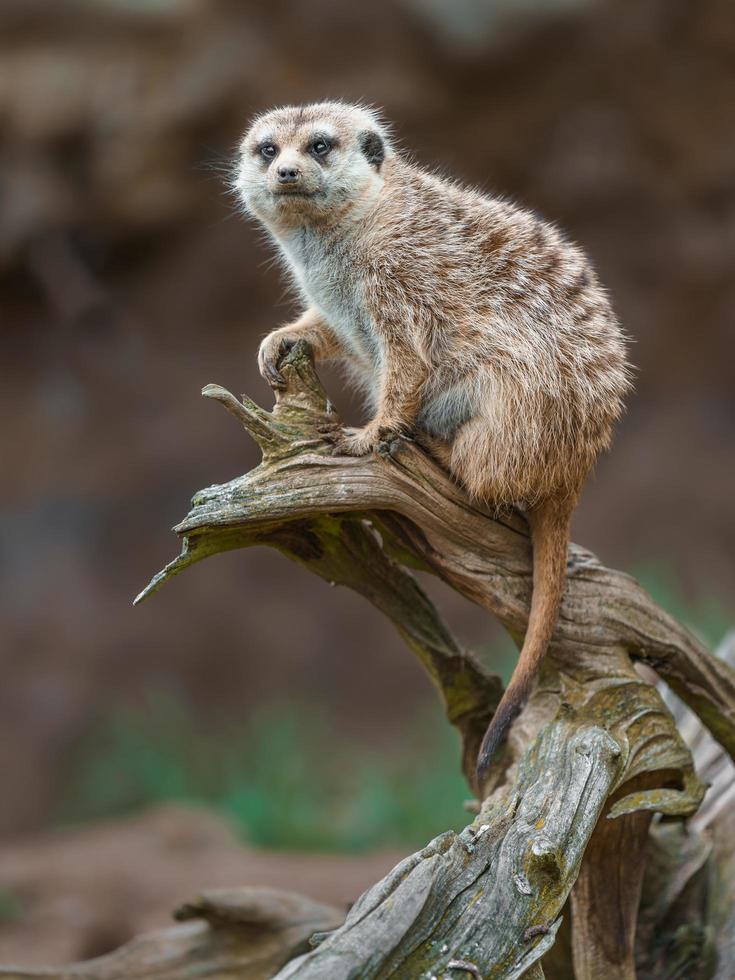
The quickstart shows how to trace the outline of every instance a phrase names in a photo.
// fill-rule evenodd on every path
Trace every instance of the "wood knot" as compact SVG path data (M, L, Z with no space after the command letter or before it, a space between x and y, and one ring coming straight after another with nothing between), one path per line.
M543 835L539 835L531 840L527 856L527 868L535 875L558 877L561 872L561 865L558 850L550 839Z

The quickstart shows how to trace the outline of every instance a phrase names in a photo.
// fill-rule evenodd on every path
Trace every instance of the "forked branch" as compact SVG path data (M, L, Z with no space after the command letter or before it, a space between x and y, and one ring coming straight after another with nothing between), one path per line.
M279 977L365 978L473 975L483 977L543 976L538 959L552 943L563 906L583 867L580 883L572 895L575 917L575 975L589 980L602 970L618 979L634 977L633 939L648 815L654 812L683 817L695 811L703 795L689 752L657 690L637 673L635 660L651 666L692 709L731 756L735 753L735 673L657 606L630 576L603 567L594 556L573 544L569 551L567 587L558 623L535 695L513 728L508 746L485 787L474 787L483 803L476 820L461 834L446 833L399 866L358 901L344 923L311 952L285 966ZM203 393L223 403L261 446L264 461L250 473L196 494L189 516L175 529L183 539L182 553L137 597L140 601L190 564L217 552L257 544L271 545L324 578L359 591L391 619L439 688L449 717L464 737L463 768L470 780L478 742L501 692L498 680L456 642L408 569L420 569L438 576L463 595L494 613L517 641L526 628L531 587L530 547L525 520L517 513L495 516L473 503L446 473L409 440L398 439L366 458L337 458L318 433L325 420L336 421L304 344L296 344L281 368L287 384L270 413L211 384ZM628 840L637 870L617 860L619 876L629 875L630 887L619 889L617 934L612 942L594 902L612 843ZM608 819L620 821L617 832L608 832Z
M282 367L287 389L276 393L276 408L270 414L246 398L242 403L217 385L207 385L204 395L221 401L242 423L263 450L263 462L254 470L223 485L208 488L194 496L192 511L175 530L183 539L182 554L154 578L135 601L140 601L190 564L217 552L255 544L271 544L312 568L317 555L329 558L320 574L340 582L328 565L341 563L341 535L335 535L335 523L362 526L376 545L368 547L378 580L386 573L387 563L426 570L442 578L462 594L492 611L516 640L522 637L527 620L531 588L530 544L524 519L514 512L499 518L473 503L435 462L408 440L394 440L378 454L361 458L335 457L317 430L322 422L336 419L315 373L306 344L296 344ZM735 757L735 671L709 653L686 629L661 609L628 574L606 568L589 552L572 544L568 562L568 583L549 658L558 670L565 700L584 685L571 702L589 701L602 678L620 670L637 684L629 662L639 660L651 666L700 717L715 738ZM359 583L359 573L344 583L365 593L386 612L386 598L378 586Z

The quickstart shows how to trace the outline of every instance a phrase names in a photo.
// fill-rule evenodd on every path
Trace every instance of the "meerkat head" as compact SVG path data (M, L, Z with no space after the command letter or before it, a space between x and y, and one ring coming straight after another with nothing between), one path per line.
M385 129L374 112L366 108L335 102L324 102L310 105L278 108L256 118L242 140L235 178L235 189L246 210L276 230L333 221L374 196L382 185L382 171L385 160L392 152Z

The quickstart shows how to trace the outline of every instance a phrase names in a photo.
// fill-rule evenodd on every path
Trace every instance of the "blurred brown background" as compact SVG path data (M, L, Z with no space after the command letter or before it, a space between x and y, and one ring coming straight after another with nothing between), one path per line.
M692 601L715 599L733 610L735 527L735 5L729 0L372 1L369 5L312 0L77 0L4 0L0 5L0 305L2 389L0 766L3 776L0 831L27 832L53 821L76 746L111 710L143 702L150 691L168 693L206 728L212 718L246 717L256 705L295 700L323 706L342 735L381 747L403 738L433 695L389 626L360 599L328 588L272 552L234 553L197 566L146 605L132 610L131 598L178 548L168 528L184 515L192 492L254 466L256 454L233 422L198 396L211 380L271 404L255 366L257 341L293 309L260 232L237 216L224 188L225 167L251 114L275 104L332 97L365 100L383 107L401 142L421 163L515 198L558 223L591 252L633 342L638 385L612 453L599 467L576 518L575 538L625 569L657 563ZM496 635L486 616L442 594L441 604L462 639L486 648ZM349 407L349 396L329 377L338 406Z

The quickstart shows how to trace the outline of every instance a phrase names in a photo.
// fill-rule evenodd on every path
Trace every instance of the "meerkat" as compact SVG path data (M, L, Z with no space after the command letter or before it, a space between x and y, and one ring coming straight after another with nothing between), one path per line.
M519 505L528 517L533 553L533 593L527 630L516 668L482 742L477 765L478 786L482 786L492 757L525 703L554 630L565 585L570 520L582 486L600 452L607 448L630 383L623 333L597 277L582 251L530 211L425 171L398 152L380 116L369 108L336 102L278 108L256 118L242 141L233 181L244 210L266 226L304 302L299 318L265 336L258 353L259 370L272 387L283 386L279 360L299 337L310 342L316 361L339 360L365 394L372 419L363 427L332 432L336 452L359 456L373 452L384 439L407 433L428 450L473 497L496 510Z

